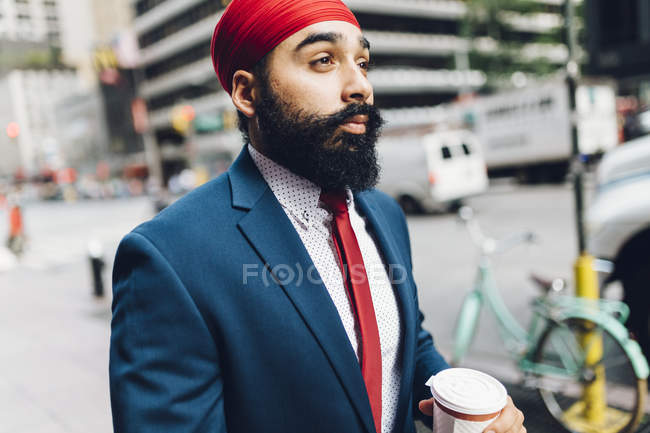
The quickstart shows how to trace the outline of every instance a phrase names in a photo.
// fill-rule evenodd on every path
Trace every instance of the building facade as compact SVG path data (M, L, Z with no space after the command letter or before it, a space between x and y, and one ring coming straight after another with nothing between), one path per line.
M639 105L645 107L650 106L650 57L648 53L650 49L650 3L646 0L629 0L621 2L610 2L603 0L592 0L586 4L587 11L586 15L587 23L590 29L587 45L590 54L589 72L594 75L614 77L618 80L619 94L625 96L630 96L637 99Z
M66 162L60 139L60 129L63 125L58 124L56 116L58 104L79 86L76 74L73 70L62 69L60 70L14 70L0 80L0 99L3 107L0 113L0 125L8 130L0 134L0 151L3 156L3 163L0 167L3 175L12 175L20 168L27 175L35 175L43 168L58 169L64 167ZM9 133L10 125L17 130L14 134Z
M210 57L210 41L214 27L220 17L227 0L138 0L134 2L135 14L134 26L138 38L143 79L138 92L147 102L153 134L163 156L163 168L175 169L185 162L210 161L210 154L239 147L241 143L236 127L234 109L228 96L220 87L214 73ZM354 12L371 44L373 69L369 76L375 90L375 101L391 119L400 119L399 113L406 109L409 118L419 113L428 114L432 106L452 100L460 94L480 89L488 82L485 71L471 67L470 54L477 53L485 57L499 53L502 42L491 37L489 31L478 26L470 37L463 36L468 16L472 11L468 0L343 0ZM561 0L530 0L537 6L534 14L522 14L514 11L499 13L499 19L508 25L506 38L520 43L515 53L520 62L533 62L540 59L559 66L566 61L567 53L562 44L540 42L542 36L555 32L562 25ZM173 126L173 114L180 104L193 106L198 121L211 118L220 129L208 135L179 133Z
M61 33L61 28L59 18L59 0L0 0L0 39L17 40L22 40L36 42L47 41L53 45L60 45Z
M64 165L87 171L93 169L98 160L109 161L117 174L124 165L139 163L145 159L141 136L135 132L131 109L135 96L136 75L133 70L137 63L137 43L133 34L132 23L134 11L130 0L0 0L0 99L2 106L0 113L0 148L4 157L0 167L0 172L10 174L20 167L31 175L45 165L51 166ZM11 124L20 125L20 136L11 138L4 131ZM53 47L57 53L56 59L50 56Z
M100 92L80 90L69 94L58 101L55 117L57 124L58 140L60 144L60 152L66 167L73 167L81 173L95 173L98 162L106 160L107 152L110 146L109 135L107 130L105 107Z

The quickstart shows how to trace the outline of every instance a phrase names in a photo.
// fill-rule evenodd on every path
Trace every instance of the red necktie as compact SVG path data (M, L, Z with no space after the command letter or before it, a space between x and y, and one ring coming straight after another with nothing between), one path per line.
M381 433L382 383L382 370L380 341L377 323L367 275L359 245L350 222L345 193L329 193L322 193L320 199L334 212L333 236L341 264L345 261L348 273L343 270L344 280L350 297L354 305L361 336L361 368L367 391L377 433Z

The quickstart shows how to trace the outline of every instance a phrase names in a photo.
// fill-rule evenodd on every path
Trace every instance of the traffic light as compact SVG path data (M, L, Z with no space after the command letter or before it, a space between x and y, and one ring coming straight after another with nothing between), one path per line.
M137 133L142 134L148 131L150 127L146 103L143 98L137 98L132 101L131 108L134 129Z
M195 109L190 105L178 105L173 108L171 112L171 118L173 129L182 134L186 134L190 128L196 116Z
M20 132L20 128L18 124L15 122L10 122L7 126L6 130L7 136L11 139L15 139L19 136Z
M222 131L224 128L223 116L220 114L204 114L196 117L195 124L195 129L198 134L203 134L210 133L218 131Z
M232 110L226 110L226 111L219 113L202 114L197 116L194 122L195 130L197 134L208 134L216 132L232 130L237 128L237 118L236 111Z

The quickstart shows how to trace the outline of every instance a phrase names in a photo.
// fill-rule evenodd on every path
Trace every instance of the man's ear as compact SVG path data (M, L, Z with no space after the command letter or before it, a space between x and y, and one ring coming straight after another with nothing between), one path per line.
M233 76L231 97L236 108L249 118L253 117L255 114L255 107L257 94L255 76L251 73L244 70L237 70Z

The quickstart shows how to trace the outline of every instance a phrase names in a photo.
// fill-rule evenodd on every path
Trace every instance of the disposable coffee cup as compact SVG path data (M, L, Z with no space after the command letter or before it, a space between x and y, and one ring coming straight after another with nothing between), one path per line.
M475 370L464 368L450 368L442 371L428 380L425 384L430 387L434 400L434 411L433 415L434 433L481 433L500 413L507 403L507 392L505 388L498 380L487 374Z

